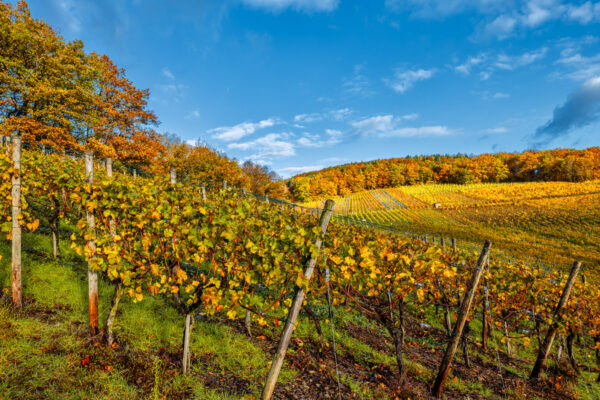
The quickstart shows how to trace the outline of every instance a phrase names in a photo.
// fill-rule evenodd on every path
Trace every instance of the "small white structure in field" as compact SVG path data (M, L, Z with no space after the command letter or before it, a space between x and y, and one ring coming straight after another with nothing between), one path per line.
M433 205L434 209L440 209L441 207L441 203L434 203Z

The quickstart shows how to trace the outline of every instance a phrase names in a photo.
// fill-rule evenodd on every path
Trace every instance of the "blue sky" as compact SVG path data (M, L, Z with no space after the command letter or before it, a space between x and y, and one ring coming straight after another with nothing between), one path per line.
M419 154L478 153L564 147L582 148L600 145L600 2L556 0L223 0L172 1L150 0L30 0L31 14L48 22L68 40L82 39L87 50L106 54L125 70L138 87L151 89L150 107L160 118L159 131L173 133L188 141L199 140L241 161L250 160L267 165L284 177L340 163Z

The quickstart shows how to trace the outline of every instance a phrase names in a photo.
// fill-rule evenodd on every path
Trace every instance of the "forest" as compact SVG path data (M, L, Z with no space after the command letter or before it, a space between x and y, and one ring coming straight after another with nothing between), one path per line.
M600 178L600 148L592 147L584 150L562 149L539 151L528 151L520 153L507 153L485 154L475 156L459 155L437 155L387 159L341 165L295 176L288 181L290 189L296 201L305 202L338 195L343 196L366 190L429 183L447 183L460 184L543 181L556 181L579 182Z

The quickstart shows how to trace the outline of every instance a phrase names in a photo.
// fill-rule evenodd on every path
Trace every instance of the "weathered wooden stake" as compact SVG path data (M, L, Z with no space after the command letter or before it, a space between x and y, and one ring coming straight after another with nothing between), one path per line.
M12 201L12 292L13 306L18 309L22 309L22 291L21 272L22 260L21 253L22 249L21 238L21 227L19 223L19 217L21 214L21 137L17 135L12 136L12 152L13 166L15 171L12 177L12 189L11 193Z
M88 261L88 288L89 310L89 328L91 337L95 337L99 334L98 311L98 277L97 272L92 270L93 259L92 255ZM95 242L95 216L86 206L86 217L88 228L88 235L91 235L88 241L88 246L92 254L94 254L96 249ZM94 182L93 160L93 155L92 151L86 151L84 154L85 170L86 182L90 185Z
M508 326L506 320L504 323L504 331L507 348L507 355L509 358L513 356L511 340L510 339L508 331Z
M108 157L105 161L105 165L106 173L107 177L113 177L112 160L112 158Z
M544 341L540 348L536 362L530 376L531 380L538 378L544 366L544 364L549 354L556 334L559 328L560 314L562 310L567 303L571 291L575 283L575 280L582 264L577 260L573 265L559 301L553 313L551 326L548 330Z
M138 170L134 169L132 171L132 176L134 180L137 178L137 171Z
M223 188L226 189L227 189L227 181L225 180L223 180Z
M206 188L205 184L202 184L201 188L202 196L203 201L205 202L207 201Z
M193 324L193 312L191 312L186 314L185 319L184 340L183 357L182 361L183 365L183 374L186 374L190 372L191 364L191 346L190 348L191 340L191 332Z
M244 323L245 328L247 333L249 337L252 337L251 324L251 319L252 315L250 311L248 309L246 312Z
M445 242L444 237L440 237L440 243L442 248L446 247L445 246Z
M175 168L171 168L170 171L170 183L174 185L175 184L177 183L177 176Z
M456 239L454 238L452 238L451 241L453 251L456 252L457 248L456 243Z
M480 255L477 265L469 282L459 309L457 319L451 340L447 348L443 359L435 382L432 389L432 393L435 397L439 398L443 389L444 384L450 369L453 358L461 338L462 334L478 285L489 255L491 243L486 240Z
M271 399L285 356L296 322L299 313L306 294L304 289L297 288L295 297L288 313L288 316L279 342L277 350L273 358L269 372L267 376L262 394L262 400L267 400ZM325 233L329 224L332 215L334 202L331 200L327 200L323 211L320 218L321 233ZM317 261L318 253L306 263L304 274L307 281L310 281L312 275ZM316 241L317 252L320 251L322 243L321 236Z

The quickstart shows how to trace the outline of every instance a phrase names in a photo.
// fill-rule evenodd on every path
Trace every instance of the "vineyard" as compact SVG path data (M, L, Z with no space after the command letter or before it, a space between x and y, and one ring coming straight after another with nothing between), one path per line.
M343 221L345 217L385 224L380 218L406 214L413 225L417 214L424 221L447 221L435 215L456 212L497 225L498 214L478 212L493 207L506 208L514 202L507 189L517 193L524 210L506 219L505 225L535 222L536 201L557 212L568 205L583 210L598 197L596 183L569 185L538 184L539 190L527 186L443 187L378 190L311 209L250 194L217 182L202 183L171 173L133 177L126 170L108 160L94 160L92 152L73 157L32 147L22 149L16 136L0 153L1 194L0 222L3 235L0 282L5 301L0 309L2 346L0 395L7 398L79 397L84 398L257 398L342 398L596 398L599 387L600 298L596 265L571 253L571 260L552 270L504 260L489 242L475 251L446 248L421 239ZM597 215L591 206L586 214L577 215L592 241ZM31 368L39 368L35 392L29 392L23 380ZM437 210L426 204L446 193L451 193ZM497 239L489 231L480 237L479 248L486 238ZM27 364L30 356L38 365ZM64 372L77 378L58 376Z
M422 236L429 235L429 240L444 240L447 245L453 237L466 246L478 245L481 237L489 238L507 258L553 266L566 265L572 257L597 267L600 254L597 244L600 237L600 211L596 205L600 200L600 181L590 181L581 183L555 182L539 182L502 184L444 185L420 185L370 191L334 199L337 205L335 211L338 218L358 224L373 224L387 227L403 233ZM309 208L320 203L308 203Z

